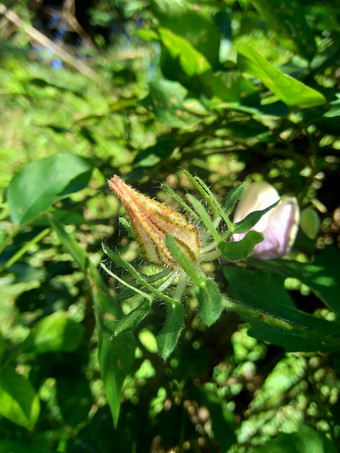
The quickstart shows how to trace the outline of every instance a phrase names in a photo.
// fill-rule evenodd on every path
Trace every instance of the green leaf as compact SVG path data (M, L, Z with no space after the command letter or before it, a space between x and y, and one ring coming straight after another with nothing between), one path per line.
M251 270L234 267L224 266L223 273L229 284L228 292L236 302L224 304L228 308L239 313L242 319L250 323L251 327L249 334L263 341L282 346L288 351L313 351L328 352L340 349L340 340L339 325L321 318L317 318L311 315L296 309L293 303L284 287L284 277L271 272L266 272L259 269Z
M186 40L167 29L159 29L160 38L162 43L167 50L172 59L178 58L181 67L185 74L190 77L197 75L203 74L211 70L211 66L204 56L200 52L190 45Z
M283 44L286 42L291 49L295 49L301 56L309 60L313 58L316 52L316 45L314 35L306 21L303 10L298 0L251 0L252 3L259 12L269 27L271 27L279 36L284 39Z
M248 231L257 224L264 214L265 214L276 206L277 206L280 200L278 200L278 201L266 208L262 210L256 211L254 211L247 215L244 219L239 222L235 223L233 229L233 233L238 233L236 234L244 233Z
M322 94L299 81L283 73L272 65L252 47L240 46L237 47L238 55L238 65L243 73L259 78L267 88L271 90L277 97L289 106L298 106L302 108L312 107L324 104L326 100Z
M144 300L142 303L129 313L118 320L114 321L113 326L113 331L115 336L116 336L123 332L134 328L150 313L151 307L151 302L148 300Z
M115 426L117 425L119 417L122 386L126 377L132 369L136 344L133 336L130 332L126 332L116 337L112 338L112 324L114 320L122 316L122 311L110 295L97 269L89 259L86 253L75 240L64 228L56 218L50 215L51 226L55 231L60 241L68 252L71 254L78 264L84 275L85 280L89 288L94 305L98 337L98 353L99 363L105 391L110 407L112 413Z
M241 183L236 186L230 190L224 198L222 203L222 207L227 215L230 215L234 208L234 207L239 200L242 196L244 192L244 187L243 183Z
M333 107L324 114L324 117L329 118L337 117L340 116L340 93L337 93L336 96L338 98L337 100L330 103Z
M57 453L57 451L56 450L46 449L31 443L20 442L2 439L1 441L0 448L0 453Z
M71 154L57 154L51 157L36 161L28 165L24 168L15 176L8 189L7 197L12 221L17 224L22 224L29 221L41 212L45 211L58 200L73 192L80 190L87 185L92 171L94 167L94 161Z
M0 413L13 422L29 430L33 429L39 416L40 410L40 404L38 395L32 385L24 376L20 375L11 367L8 366L0 370Z
M203 54L194 48L188 41L166 29L159 29L159 38L162 45L161 66L164 76L171 80L178 81L192 91L200 94L204 93L209 96L213 93L212 80L214 76L212 72L210 64Z
M41 320L34 326L29 335L22 346L25 352L31 352L39 354L55 351L60 351L71 352L77 349L79 346L84 334L84 329L83 325L78 323L73 320L64 312L56 312Z
M201 10L196 9L188 2L184 0L151 0L150 4L152 12L159 21L162 27L169 29L170 31L188 41L193 47L197 49L213 64L218 63L220 40L220 36L217 28L215 24L209 16L204 14Z
M167 304L167 318L165 324L159 334L157 338L158 351L161 357L165 360L170 356L176 345L181 331L184 325L184 310L183 305L179 302L171 304Z
M189 127L195 125L203 120L206 112L203 106L195 99L186 99L187 91L182 85L177 82L172 82L164 80L159 80L149 83L149 95L140 103L162 121L172 127L181 128ZM174 147L174 143L168 142L169 149L173 152ZM166 148L161 154L166 153Z
M338 264L340 261L340 250L332 246L328 246L318 255L313 264L309 263L303 263L295 261L281 260L253 260L257 267L268 270L272 272L278 273L285 277L292 277L297 279L308 286L326 305L340 316L339 286L340 276L340 268Z
M213 280L205 279L198 285L194 285L194 291L200 306L198 313L199 316L202 320L207 326L211 326L218 318L221 312L222 308L221 299L221 295L217 285Z
M272 439L264 445L257 449L252 450L253 453L259 452L260 453L285 453L289 452L300 453L305 453L309 452L318 453L336 453L337 449L331 441L322 433L317 431L306 425L299 424L297 432L287 433L280 433L273 439Z
M248 257L251 253L255 245L263 240L263 234L251 230L247 233L245 237L239 241L235 242L232 241L219 243L218 246L221 251L224 258L231 261L235 261L242 260Z

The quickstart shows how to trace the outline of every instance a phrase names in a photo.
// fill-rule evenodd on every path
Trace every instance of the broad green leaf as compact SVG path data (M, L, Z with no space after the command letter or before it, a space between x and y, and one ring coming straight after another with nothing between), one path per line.
M235 242L231 241L227 242L221 242L217 245L221 251L224 258L231 261L235 261L242 260L248 257L251 253L255 245L263 240L263 235L260 233L250 230L252 231L248 231L244 238L239 241Z
M40 403L38 395L32 385L24 376L19 375L12 367L8 366L0 370L0 413L13 422L29 430L33 429L39 416L40 410Z
M340 349L340 332L337 324L308 314L296 309L293 303L284 287L284 277L271 272L265 272L259 269L251 270L225 266L223 272L229 284L228 291L234 301L229 308L237 311L244 320L250 323L251 327L248 333L258 339L282 346L288 351L313 351L328 352Z
M313 58L316 52L316 45L314 35L307 23L304 14L302 6L298 0L251 0L252 3L266 22L268 26L272 28L280 37L284 39L290 48L294 49L303 57L309 60Z
M198 315L207 326L211 326L218 318L221 312L222 308L221 299L221 295L217 285L213 280L205 279L198 285L194 285L194 292L200 305Z
M202 121L206 115L206 111L202 105L195 99L186 99L187 91L182 85L177 82L172 82L164 80L153 81L149 85L149 94L145 99L141 101L142 105L155 115L158 118L170 126L178 128L184 128L192 126ZM162 152L163 155L167 153L169 156L169 151L173 151L174 147L174 143L168 142L170 147L168 153L165 148Z
M250 453L285 453L289 452L300 453L305 453L309 452L316 453L336 453L338 450L330 440L321 432L317 431L306 425L300 424L296 432L288 433L280 433L273 439L272 439L264 445L257 449L253 449Z
M211 66L204 56L197 50L190 45L186 40L167 29L160 29L159 33L162 44L165 46L170 56L174 59L178 58L182 69L189 76L199 75L211 70Z
M31 443L21 442L9 440L2 439L0 445L0 453L58 453L56 450L46 449Z
M71 154L57 154L53 156L33 162L25 167L15 176L8 189L7 197L12 221L17 224L22 224L29 221L37 215L50 207L53 203L69 194L86 187L94 167L94 161Z
M170 356L176 345L181 331L184 325L184 310L183 305L179 302L171 304L167 304L167 316L166 321L162 329L157 337L157 341L158 349L160 356L165 360Z
M258 260L254 261L257 267L268 270L272 272L278 273L285 277L292 277L297 279L308 286L324 303L336 313L340 315L339 287L340 275L340 268L338 264L340 260L340 250L332 246L327 247L318 255L313 264L309 263L303 263L295 261L281 260Z
M244 192L244 187L243 183L241 183L236 186L230 190L224 198L222 203L222 207L227 215L230 215L233 210L235 205L239 201L242 196Z
M214 77L210 64L203 54L197 50L187 41L183 38L173 33L167 29L159 29L159 39L162 45L161 62L161 68L165 77L171 80L179 82L190 90L199 94L203 93L210 97L214 91L212 84Z
M260 79L266 87L272 91L277 97L289 106L298 106L302 108L312 107L324 104L326 100L322 94L299 81L283 73L272 65L252 47L240 46L237 47L238 55L238 64L242 72Z
M265 214L276 206L277 206L280 200L277 201L277 202L262 210L256 211L254 211L247 215L244 219L239 222L235 223L233 229L233 233L238 233L236 234L244 233L248 231L255 226L264 214Z
M115 336L116 336L125 331L130 330L136 327L150 312L151 308L151 304L149 300L144 300L143 302L129 313L118 320L114 321L113 326L113 332Z
M50 215L51 226L55 231L60 241L68 252L71 254L78 264L84 275L85 280L88 286L93 300L97 327L98 339L98 353L99 363L105 391L112 414L115 426L117 425L120 411L120 402L122 386L126 377L131 370L134 361L135 341L133 336L130 332L126 332L116 337L112 338L112 333L113 321L122 316L122 311L111 296L97 269L89 259L86 253L75 240L64 228L56 218Z
M213 64L218 62L220 40L220 36L217 27L210 17L198 9L194 9L192 5L185 0L151 0L150 4L152 12L159 21L161 26L170 30L170 31L188 41L193 47L197 49Z
M24 351L39 354L56 351L62 351L71 352L77 349L79 346L84 334L84 329L83 325L78 323L73 320L64 312L56 312L39 321L32 329L29 335L23 344Z

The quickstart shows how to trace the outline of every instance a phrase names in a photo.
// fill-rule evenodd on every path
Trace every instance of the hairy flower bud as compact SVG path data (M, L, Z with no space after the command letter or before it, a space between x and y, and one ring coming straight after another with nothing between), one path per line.
M175 239L184 254L191 260L195 260L199 254L200 248L199 236L196 226L188 222L185 216L156 201L145 196L126 184L122 179L116 175L107 183L124 205L131 221L131 225L141 252L142 257L148 262L163 266L178 267L165 243L167 233L171 234Z
M251 253L253 257L265 259L278 258L288 253L294 242L297 233L299 220L299 207L296 198L287 198L279 203L279 204L264 215L260 220L252 229L263 234L264 240L256 245ZM250 212L264 209L275 203L280 198L278 193L274 187L266 182L257 182L251 184L238 204L235 212L233 221L238 222L246 217ZM240 240L246 234L233 234L233 240Z

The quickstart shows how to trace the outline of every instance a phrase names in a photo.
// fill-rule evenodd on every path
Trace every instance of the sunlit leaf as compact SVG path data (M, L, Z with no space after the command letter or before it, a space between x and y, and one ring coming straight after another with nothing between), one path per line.
M86 187L95 163L91 160L83 158L74 154L57 154L53 156L33 162L22 169L15 177L9 186L7 195L10 211L12 221L17 224L22 224L30 220L43 211L49 208L53 203L69 194Z
M23 376L19 374L10 366L6 366L0 370L0 413L13 422L29 430L31 430L35 425L39 416L40 410L40 404L38 395L30 382Z
M304 453L308 452L319 453L335 453L338 451L332 442L321 432L317 431L306 425L300 424L299 423L297 432L285 433L280 433L273 439L272 439L264 445L257 449L253 449L254 453L258 452L261 453L285 453L289 451L296 453Z
M324 104L326 100L323 95L314 89L309 87L301 82L283 73L272 65L252 47L237 46L238 56L238 64L242 72L258 78L262 81L265 86L272 91L275 95L289 106L299 106L303 108L312 107Z
M196 124L202 121L207 112L201 104L196 99L186 99L187 91L183 86L176 82L172 82L164 80L150 82L149 86L150 90L149 95L141 103L158 118L170 126L178 128L185 128ZM169 155L166 147L162 151L163 156ZM174 143L169 142L170 148L170 153L174 148Z
M302 7L304 5L298 0L251 0L252 3L259 12L270 28L275 31L282 40L283 44L286 42L290 48L296 50L300 55L309 60L314 57L316 50L316 45L314 35L306 21Z
M161 26L170 30L177 35L188 41L191 45L197 49L213 64L217 63L219 52L220 36L217 28L212 19L201 10L194 8L190 3L185 0L178 0L174 1L168 0L152 0L150 3L152 12L161 24Z
M77 349L81 341L84 334L84 329L83 325L76 322L69 317L66 313L60 312L56 312L39 321L33 328L30 334L25 341L23 345L25 352L31 352L39 354L56 351L62 351L71 352Z

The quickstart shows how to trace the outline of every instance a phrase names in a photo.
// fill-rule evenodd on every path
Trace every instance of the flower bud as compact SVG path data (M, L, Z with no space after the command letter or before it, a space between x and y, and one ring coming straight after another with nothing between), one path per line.
M171 234L175 238L178 245L186 256L192 260L196 259L200 250L199 236L196 226L188 222L185 216L156 201L145 196L134 189L117 176L115 176L107 183L124 205L131 222L131 226L135 235L142 257L148 262L163 266L178 267L165 243L167 233Z
M278 205L262 216L260 220L252 229L263 234L264 239L254 247L251 256L264 259L278 258L288 253L294 242L297 233L299 220L299 207L296 198L292 197L281 201ZM279 194L273 186L266 182L258 182L251 184L238 204L235 212L233 221L238 222L245 218L251 212L265 209L279 200ZM234 234L232 239L238 241L244 237L245 234Z

